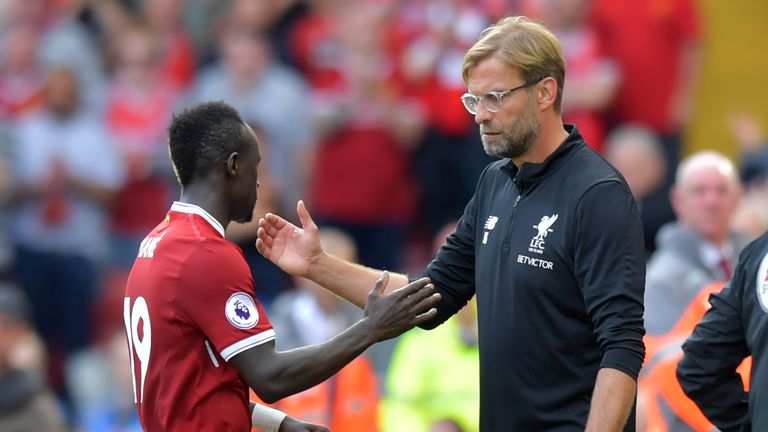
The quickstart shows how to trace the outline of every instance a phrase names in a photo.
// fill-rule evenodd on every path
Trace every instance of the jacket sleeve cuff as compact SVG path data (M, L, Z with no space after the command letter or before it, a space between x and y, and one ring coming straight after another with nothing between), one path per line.
M625 373L635 380L637 380L639 372L641 368L643 360L643 354L632 349L626 348L614 348L609 350L604 354L600 368L609 368L618 370Z

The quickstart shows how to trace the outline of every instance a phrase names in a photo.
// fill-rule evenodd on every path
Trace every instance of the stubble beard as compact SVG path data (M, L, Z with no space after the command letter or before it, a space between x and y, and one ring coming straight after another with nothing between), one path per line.
M540 131L540 124L534 113L532 101L529 98L525 111L521 117L517 119L511 127L503 131L498 139L490 140L483 135L482 140L483 147L486 153L493 157L514 159L524 155L531 147L538 136Z

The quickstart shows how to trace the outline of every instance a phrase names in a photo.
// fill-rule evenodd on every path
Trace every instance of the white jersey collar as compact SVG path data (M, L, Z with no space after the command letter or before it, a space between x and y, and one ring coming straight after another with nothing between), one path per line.
M211 215L205 210L203 208L193 204L185 203L178 201L174 201L170 210L176 212L198 215L204 219L224 237L225 237L225 231L222 225Z

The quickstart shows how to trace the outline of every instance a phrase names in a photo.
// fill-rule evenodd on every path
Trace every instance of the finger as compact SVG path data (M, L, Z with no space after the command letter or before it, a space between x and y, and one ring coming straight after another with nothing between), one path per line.
M289 223L284 219L279 216L272 213L267 213L264 217L264 218L268 225L272 225L274 227L279 230L281 228L287 224Z
M272 238L277 237L279 231L275 227L271 225L266 224L262 226L259 226L257 230L257 237L265 240L268 238Z
M437 309L435 308L431 308L431 309L424 313L415 317L413 321L415 325L419 325L427 322L435 318L437 314Z
M275 237L278 235L279 231L274 225L268 225L264 227L265 233L267 235L270 237Z
M378 278L372 291L372 294L379 296L383 295L385 289L388 284L389 280L389 273L385 270L379 278Z
M435 307L441 299L441 295L438 293L433 293L433 294L417 302L411 310L413 314L419 315L430 309Z
M428 297L433 294L435 288L432 283L428 283L420 289L412 294L400 300L408 304L415 305Z
M265 239L256 239L256 246L257 250L260 254L266 258L271 260L273 256L273 252L272 243L271 239L263 240Z
M261 228L260 227L257 231L257 240L261 240L262 243L265 248L271 248L274 242L274 238L267 236L265 231Z
M297 204L297 212L303 229L309 229L316 228L316 225L307 210L303 200L299 200Z
M427 277L423 277L404 286L391 294L399 296L399 298L404 298L411 295L420 290L427 284L432 281Z

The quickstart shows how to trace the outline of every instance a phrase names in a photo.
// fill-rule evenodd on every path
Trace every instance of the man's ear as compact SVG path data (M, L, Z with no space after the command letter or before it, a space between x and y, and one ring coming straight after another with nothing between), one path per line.
M540 110L543 111L554 105L557 96L558 88L557 81L551 77L546 77L535 87L535 94Z
M236 177L239 173L240 167L239 163L240 156L238 152L234 152L229 155L226 164L226 172L229 177Z

